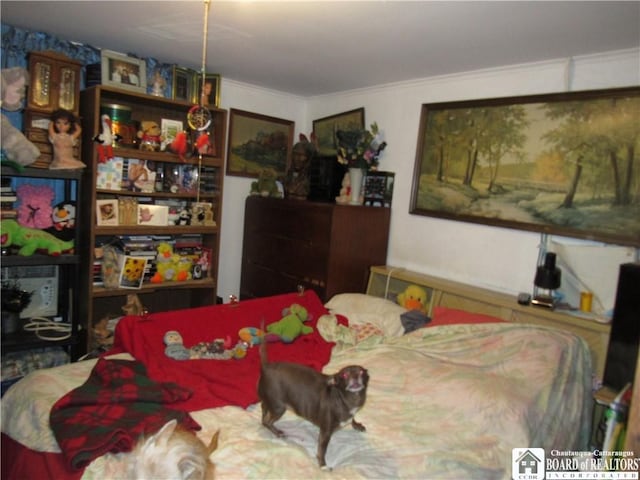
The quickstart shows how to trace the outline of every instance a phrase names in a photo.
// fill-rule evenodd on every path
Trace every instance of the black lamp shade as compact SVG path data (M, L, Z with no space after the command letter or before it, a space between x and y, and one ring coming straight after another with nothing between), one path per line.
M561 284L561 270L556 267L556 253L548 252L545 257L544 265L538 266L535 277L534 284L538 287L551 290L559 288Z

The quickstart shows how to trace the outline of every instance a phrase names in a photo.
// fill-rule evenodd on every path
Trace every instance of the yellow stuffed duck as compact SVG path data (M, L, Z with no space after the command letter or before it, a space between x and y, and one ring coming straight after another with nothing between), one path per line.
M417 310L426 313L427 309L428 294L424 288L414 284L411 284L406 287L405 291L397 295L397 303L408 310Z

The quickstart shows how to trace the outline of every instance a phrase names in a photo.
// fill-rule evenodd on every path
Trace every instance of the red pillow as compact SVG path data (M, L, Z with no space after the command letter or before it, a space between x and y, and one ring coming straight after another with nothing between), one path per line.
M444 325L475 323L488 323L505 322L502 319L488 315L473 313L467 311L440 306L436 306L433 311L432 320L425 327Z

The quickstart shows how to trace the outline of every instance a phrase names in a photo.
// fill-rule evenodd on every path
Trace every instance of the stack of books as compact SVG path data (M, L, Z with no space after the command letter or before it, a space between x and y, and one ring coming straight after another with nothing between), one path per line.
M2 177L0 187L0 219L17 219L17 211L15 208L15 203L17 199L16 193L13 189L11 181L11 177Z

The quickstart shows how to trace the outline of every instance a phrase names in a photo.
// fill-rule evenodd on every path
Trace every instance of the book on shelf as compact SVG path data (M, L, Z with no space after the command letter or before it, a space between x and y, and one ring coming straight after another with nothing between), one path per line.
M7 209L3 207L0 211L0 218L3 219L17 219L18 214L17 210L13 209Z

